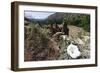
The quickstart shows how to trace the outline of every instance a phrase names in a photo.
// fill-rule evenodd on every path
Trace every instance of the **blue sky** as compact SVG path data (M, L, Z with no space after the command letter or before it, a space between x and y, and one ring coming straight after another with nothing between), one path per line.
M51 15L52 14L54 14L54 12L46 12L34 11L26 11L24 12L25 16L25 17L29 18L40 19L44 19Z

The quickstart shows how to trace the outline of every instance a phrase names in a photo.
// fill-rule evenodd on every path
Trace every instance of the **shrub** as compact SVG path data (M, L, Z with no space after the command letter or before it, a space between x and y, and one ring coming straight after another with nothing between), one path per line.
M48 47L48 43L47 43L49 40L49 33L50 33L49 29L45 29L41 27L37 24L30 24L31 30L31 34L30 32L29 37L27 37L27 42L26 40L24 41L29 43L24 44L26 45L29 44L29 47L28 48L24 47L26 48L24 49L28 49L28 52L29 50L32 55L31 61L32 59L32 61L39 60L43 60L47 57L41 55L45 55L49 53L48 52L49 50L46 51L46 49L50 49ZM37 57L38 57L38 58L37 59Z

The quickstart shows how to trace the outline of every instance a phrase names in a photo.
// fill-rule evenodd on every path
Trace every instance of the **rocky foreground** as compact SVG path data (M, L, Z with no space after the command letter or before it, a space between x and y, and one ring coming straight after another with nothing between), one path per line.
M66 59L89 59L90 57L90 37L89 32L84 31L83 29L75 26L70 26L72 25L68 26L69 28L69 36L65 36L65 40L64 38L63 40L59 42L60 48L61 46L60 55L58 59L60 60L63 59L63 60ZM79 54L81 55L75 58L73 58L69 55L68 54L68 50L67 52L68 47L71 43L76 46L77 46L77 47L79 50L81 54Z
M89 32L87 32L84 30L82 28L70 25L68 25L69 30L69 34L68 36L66 35L61 34L61 32L57 32L56 35L54 34L56 36L49 37L43 34L47 34L49 31L46 30L45 32L44 29L40 29L38 26L38 28L34 28L34 32L31 32L31 35L30 32L27 36L27 39L25 39L25 49L24 53L25 51L24 55L25 61L35 61L50 60L64 60L79 59L89 59L90 57L90 36ZM76 48L77 52L74 52L74 55L76 56L72 56L71 54L68 54L68 46L72 44ZM59 34L59 38L58 36Z

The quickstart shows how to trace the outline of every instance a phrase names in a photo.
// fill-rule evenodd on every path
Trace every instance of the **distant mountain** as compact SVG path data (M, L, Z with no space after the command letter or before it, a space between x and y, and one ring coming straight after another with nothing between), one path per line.
M29 18L25 17L25 20L36 23L42 24L55 23L55 22L59 24L61 24L62 23L64 18L67 18L67 20L72 21L73 21L78 18L79 19L80 19L85 16L86 16L86 14L72 13L65 13L57 12L49 16L45 19L39 19Z
M70 20L71 20L77 17L81 17L85 15L87 14L85 14L73 13L62 13L56 12L56 13L49 16L48 16L47 20L55 20L53 19L57 20L65 18L64 17Z

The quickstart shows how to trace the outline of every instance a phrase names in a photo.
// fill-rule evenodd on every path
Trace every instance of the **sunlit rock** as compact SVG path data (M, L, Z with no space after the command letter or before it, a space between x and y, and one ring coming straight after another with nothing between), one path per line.
M80 52L78 47L75 45L72 44L72 43L67 47L67 51L68 55L69 55L73 58L79 58L77 57L81 56L81 52Z
M82 36L82 37L85 42L91 38L88 36Z
M76 38L74 41L78 44L82 45L86 44L79 38Z

